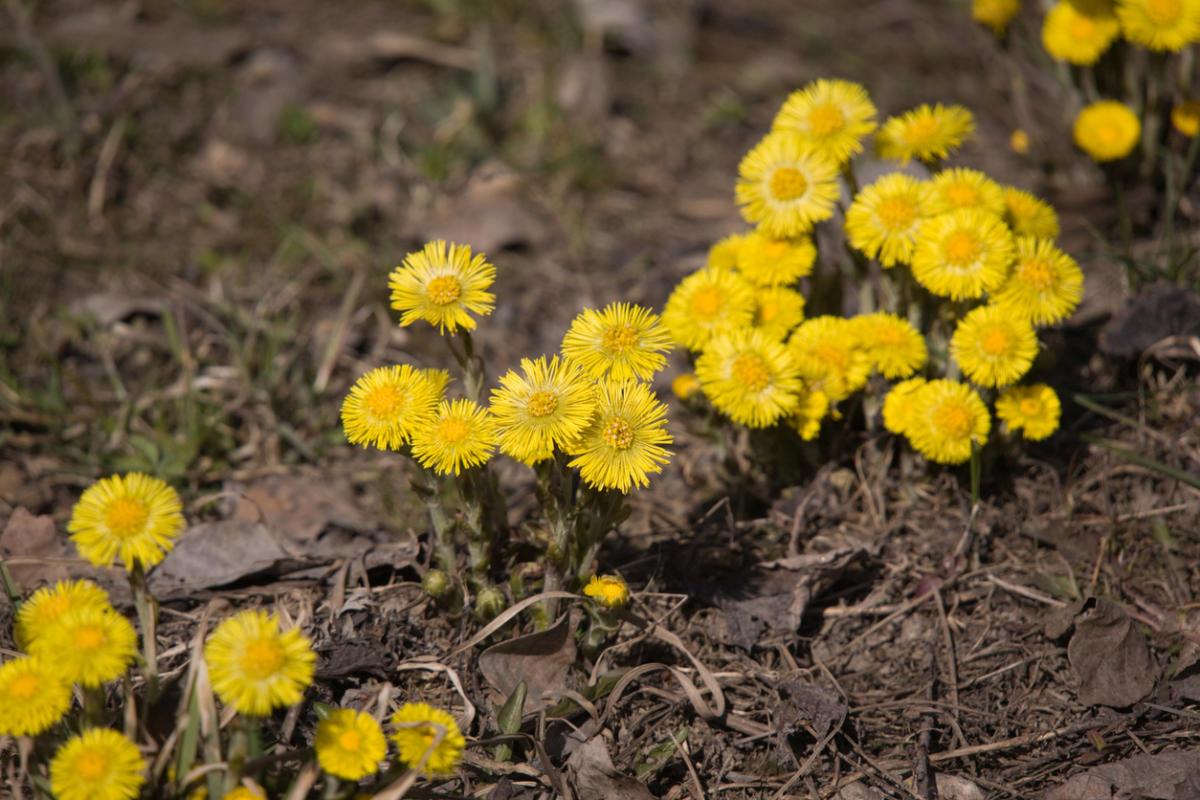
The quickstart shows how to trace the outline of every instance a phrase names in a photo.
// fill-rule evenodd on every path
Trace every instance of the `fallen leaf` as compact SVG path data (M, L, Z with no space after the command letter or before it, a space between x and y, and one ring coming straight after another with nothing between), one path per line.
M1107 600L1099 599L1087 603L1074 620L1075 631L1068 645L1068 659L1079 680L1078 701L1086 705L1128 706L1146 697L1154 688L1159 670L1152 657L1144 634L1120 606Z
M230 584L254 575L276 569L284 562L303 563L284 548L274 535L259 523L233 519L199 524L191 527L176 540L175 547L149 575L148 584L153 594L160 599L183 597L196 590Z
M374 531L378 526L367 514L363 513L355 502L355 494L349 481L343 478L300 475L275 475L249 486L242 494L232 514L233 519L261 523L274 533L286 540L306 547L317 539L327 526L334 525L355 532L365 533ZM316 554L306 549L306 555Z
M1149 285L1116 313L1101 330L1099 338L1100 349L1108 355L1137 357L1156 343L1171 336L1200 336L1200 295L1186 287L1174 284Z
M984 800L985 794L981 788L971 780L955 775L939 773L935 778L938 797L944 800Z
M844 719L848 710L837 694L825 688L796 681L782 685L780 701L772 713L772 722L776 732L778 749L783 753L792 754L792 749L788 746L787 737L803 728L810 729L818 740L823 739L837 723Z
M493 253L505 248L537 246L549 238L550 233L547 225L523 197L523 181L506 166L493 162L481 166L472 176L463 191L441 199L430 216L421 227L421 238L468 244L476 251Z
M635 779L616 770L612 762L607 745L602 736L596 736L576 747L567 763L567 768L572 777L572 784L580 800L653 800L653 796L645 785Z
M108 592L113 603L120 606L128 604L133 599L122 571L97 567L79 561L80 557L67 536L59 533L51 516L36 516L23 507L16 507L0 536L0 558L14 558L45 559L45 563L14 565L8 567L11 576L24 592L28 593L42 586L62 580L87 578L95 582Z
M1117 798L1149 798L1155 800L1197 800L1196 788L1200 783L1200 750L1163 752L1151 755L1140 755L1112 763L1098 766L1076 775L1044 795L1044 800L1113 800Z
M866 545L855 542L823 553L799 555L760 564L751 569L735 590L728 589L716 596L714 602L724 611L729 624L731 642L748 650L757 642L764 627L781 632L793 632L799 627L804 613L811 600L836 582L848 565L867 554Z
M488 648L479 656L479 668L485 679L499 694L501 704L522 680L527 684L526 714L535 712L554 704L568 687L567 679L569 670L575 661L576 653L573 633L575 627L565 615L559 622L547 630L515 638Z
M841 788L835 797L839 800L884 800L884 796L882 792L859 781L855 781Z

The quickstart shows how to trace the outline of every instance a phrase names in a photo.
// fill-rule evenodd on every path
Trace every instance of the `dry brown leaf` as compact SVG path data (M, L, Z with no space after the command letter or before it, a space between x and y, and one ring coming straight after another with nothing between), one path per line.
M526 713L538 711L555 703L569 687L567 680L569 669L575 663L576 653L573 633L574 627L568 614L548 630L514 638L488 648L479 657L479 669L487 681L500 694L499 703L508 698L519 682L525 681L527 685Z
M94 581L107 591L115 605L126 605L132 596L121 570L106 569L79 562L79 555L66 535L59 534L52 517L46 515L36 516L23 507L16 507L0 536L0 557L13 558L46 559L46 563L9 565L9 573L25 592L62 580L86 578Z
M1113 763L1095 767L1075 776L1045 794L1044 800L1112 800L1116 798L1151 798L1155 800L1196 800L1200 786L1200 750L1185 750L1137 756Z
M274 533L288 541L305 546L317 539L327 526L334 525L356 532L372 532L378 527L369 516L362 512L354 501L355 494L348 480L334 477L318 477L302 475L279 475L266 478L245 490L233 512L233 519L261 523Z
M421 238L428 240L440 239L469 245L476 251L492 253L507 247L537 247L551 236L548 226L522 196L522 180L506 166L493 162L482 166L474 173L463 191L442 199L422 227Z
M796 630L810 601L834 583L849 564L867 554L866 546L861 543L852 543L820 554L806 554L758 564L739 584L736 595L731 591L714 599L716 603L725 613L729 624L731 642L749 650L758 639L764 627L782 632Z
M1068 646L1068 658L1080 682L1078 700L1086 705L1128 706L1146 697L1154 688L1160 670L1151 656L1145 635L1121 607L1101 598L1075 618L1075 631Z
M653 800L653 796L643 783L616 770L611 759L607 745L602 736L596 736L576 747L567 763L567 768L572 777L572 783L580 800Z
M174 548L149 576L149 587L154 595L161 599L184 597L196 590L226 585L260 573L278 569L280 565L290 562L299 565L303 563L288 552L271 532L258 523L232 519L199 524L191 527L177 540Z

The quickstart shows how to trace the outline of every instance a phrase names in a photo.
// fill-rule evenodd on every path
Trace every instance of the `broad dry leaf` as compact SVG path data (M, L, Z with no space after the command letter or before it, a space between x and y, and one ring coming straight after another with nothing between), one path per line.
M1200 779L1200 750L1193 749L1137 756L1116 762L1095 767L1077 775L1045 794L1044 800L1112 800L1116 798L1149 798L1155 800L1196 800Z
M598 735L576 747L567 763L567 768L572 777L572 784L580 800L653 800L653 796L645 785L639 781L616 770L603 737Z
M488 648L479 656L479 669L487 681L499 694L501 703L510 696L519 682L526 681L528 691L525 713L534 712L554 704L569 687L567 680L570 667L575 663L576 653L572 626L569 616L564 616L559 622L547 630L515 638Z
M1154 688L1160 670L1151 656L1145 635L1121 607L1101 598L1075 618L1075 631L1068 646L1068 658L1080 682L1078 700L1085 705L1129 706L1147 696Z

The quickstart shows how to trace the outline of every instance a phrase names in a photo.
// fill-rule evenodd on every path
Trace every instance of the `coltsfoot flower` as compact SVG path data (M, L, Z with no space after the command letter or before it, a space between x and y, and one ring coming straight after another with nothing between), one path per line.
M659 317L646 308L628 303L610 303L600 311L586 309L575 318L564 337L561 347L563 355L570 361L579 364L586 373L597 379L606 377L615 380L637 379L648 380L666 365L665 353L674 347L669 334L660 323Z
M781 130L769 134L744 157L739 166L736 198L744 219L759 226L764 233L779 239L793 238L809 232L815 223L830 217L838 194L837 164L818 151L808 140L793 131Z
M1082 110L1076 118L1073 131L1075 143L1097 162L1106 162L1120 159L1130 154L1138 144L1142 125L1136 114L1127 106L1120 102L1111 100L1093 103Z
M908 377L924 366L929 356L924 337L909 321L894 314L876 312L852 318L861 346L874 367L886 378L892 379Z
M392 272L389 281L392 308L402 313L400 324L404 327L422 319L437 327L440 333L453 332L461 328L470 331L477 326L472 314L487 315L493 310L495 297L488 289L495 279L495 268L480 254L472 255L470 246L437 240L427 243L422 250L407 254L402 265Z
M870 258L877 258L883 268L909 263L915 244L915 238L921 222L931 215L931 196L929 184L902 173L892 173L882 177L864 188L856 195L846 214L845 228L850 244Z
M379 770L379 763L386 753L387 745L380 725L370 715L350 709L337 709L318 723L315 736L315 747L318 763L325 772L345 780L356 781Z
M114 475L100 480L84 491L74 508L68 526L71 538L82 556L97 566L111 566L118 556L128 570L139 564L143 567L153 566L163 559L185 526L181 501L175 490L163 481L141 473L134 472L124 475Z
M1097 9L1092 13L1088 13L1067 0L1063 0L1048 11L1043 22L1042 35L1043 46L1052 57L1082 66L1093 65L1120 35L1120 24L1110 9Z
M930 216L965 209L976 209L1001 216L1006 212L1002 187L980 171L966 168L953 168L940 171L929 180L930 199Z
M1022 386L1014 386L1003 391L996 401L995 408L997 416L1006 423L1008 430L1013 431L1020 430L1024 438L1030 440L1041 440L1047 438L1058 429L1061 412L1061 405L1058 397L1052 388L1044 383Z
M1052 324L1065 320L1077 307L1083 296L1083 275L1075 260L1060 250L1050 240L1019 236L1016 241L1016 259L1012 274L1004 285L994 295L993 302L1004 309L1015 318L1026 320L1036 326Z
M415 369L406 364L380 367L370 371L357 380L343 402L341 416L344 431L348 442L390 450L398 450L410 442L414 432L426 426L432 419L448 375L441 371Z
M120 677L133 662L137 653L137 631L129 621L110 607L85 605L73 608L57 619L32 641L30 648L31 654L53 664L63 678L86 687L97 687L106 682Z
M800 369L800 374L809 389L822 392L829 402L839 402L866 384L871 368L871 362L859 340L857 327L847 319L828 315L808 319L795 329L789 338L787 345Z
M696 374L706 395L717 409L738 423L754 428L769 427L795 408L799 401L798 394L803 387L796 362L784 344L760 330L749 328L713 338L696 361Z
M985 444L990 428L990 416L982 400L975 391L965 384L949 380L939 379L926 382L913 392L911 414L905 433L914 447L931 461L948 464L964 463L971 458L972 441L980 445Z
M740 274L757 287L775 286L791 284L811 273L817 256L816 249L810 236L803 236L792 239L776 239L762 232L756 231L745 236L737 255L737 268Z
M254 716L266 716L273 708L293 705L302 699L304 690L312 683L315 657L310 640L296 628L281 631L278 618L260 610L248 610L224 620L209 637L205 649L205 658L214 690L223 702L234 707L241 713Z
M144 780L145 762L135 744L117 731L103 728L91 728L67 741L56 753L50 764L50 779L51 789L58 800L132 800L137 797Z
M422 429L414 433L412 448L413 456L425 467L442 474L459 474L462 470L480 465L488 461L497 443L497 421L489 410L472 401L461 398L453 401L442 401L433 419Z
M772 124L772 131L789 130L798 133L813 145L816 150L839 165L863 150L862 140L878 127L875 120L876 110L867 92L861 85L843 80L819 79L791 94L785 102Z
M891 432L898 434L906 434L913 420L915 392L927 382L925 378L918 377L903 381L893 386L885 397L882 412L884 427Z
M21 606L17 614L13 632L16 644L24 650L49 627L70 610L83 607L111 608L108 594L100 587L89 580L58 581L54 587L44 587L36 591Z
M392 715L391 722L395 729L392 738L397 746L399 760L413 768L418 768L424 762L421 771L428 776L452 776L461 756L465 741L454 718L443 710L434 708L424 702L405 704Z
M1010 231L999 217L979 210L962 210L930 218L923 223L918 233L912 260L912 272L917 281L935 294L957 300L977 298L1003 284L1008 275L1013 255L1013 243Z
M1124 35L1128 40L1152 50L1177 52L1200 38L1200 0L1116 0L1116 13Z
M72 695L70 682L63 677L53 663L30 657L19 657L0 665L0 735L24 736L35 735L48 729L64 716L70 707Z
M648 474L660 472L672 454L662 446L671 442L673 438L664 429L666 408L646 385L635 381L601 381L596 390L596 414L569 452L576 457L568 465L579 469L584 481L596 489L616 489L627 494L633 487L649 485Z
M913 158L926 163L934 163L944 158L974 132L975 126L974 118L970 111L959 105L945 106L939 103L934 106L922 105L899 116L887 119L876 135L876 150L881 157L899 160L906 163Z
M750 325L754 312L754 287L738 273L709 267L698 271L686 277L677 285L667 301L662 318L664 324L675 341L691 350L700 350L712 336Z
M1005 219L1015 236L1029 236L1053 240L1059 235L1059 223L1057 215L1053 208L1043 200L1028 192L1010 186L1004 187L1005 209Z
M616 575L607 574L602 576L592 576L583 590L584 595L592 598L598 603L608 608L620 608L628 603L630 596L630 590L625 581Z
M973 309L960 320L952 337L950 347L951 355L969 379L980 386L1001 387L1015 383L1029 370L1038 350L1036 334L1027 320L1016 317L1003 307L995 305L985 305Z

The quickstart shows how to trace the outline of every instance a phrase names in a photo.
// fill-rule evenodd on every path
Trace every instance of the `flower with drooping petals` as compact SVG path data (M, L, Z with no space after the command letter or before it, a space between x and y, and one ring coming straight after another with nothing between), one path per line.
M969 110L959 105L945 106L939 103L934 106L922 105L899 116L887 119L876 135L876 150L881 157L900 160L905 163L914 158L926 163L934 163L946 157L953 149L958 147L975 129L974 117Z
M470 246L437 240L426 244L423 249L407 254L402 265L393 270L389 278L392 308L403 313L399 325L407 326L423 318L442 333L453 332L460 328L470 331L477 326L472 314L487 315L493 310L495 297L488 289L495 279L495 268L480 254L472 255Z
M1061 412L1061 405L1058 397L1052 388L1044 383L1022 386L1013 386L1003 391L996 401L995 408L997 416L1006 423L1007 428L1011 431L1020 430L1024 438L1030 440L1041 440L1046 438L1058 429Z

